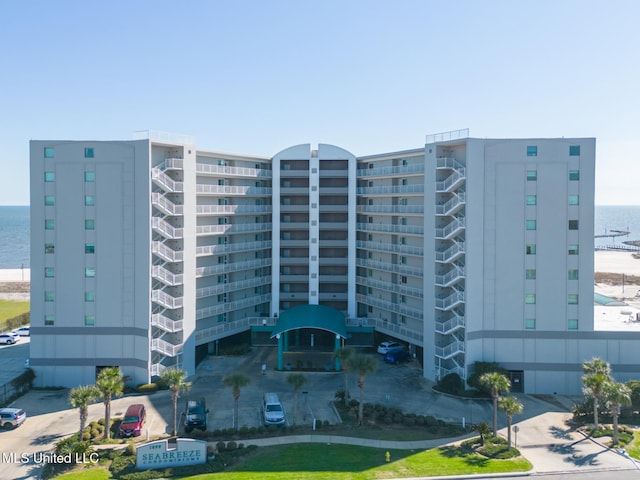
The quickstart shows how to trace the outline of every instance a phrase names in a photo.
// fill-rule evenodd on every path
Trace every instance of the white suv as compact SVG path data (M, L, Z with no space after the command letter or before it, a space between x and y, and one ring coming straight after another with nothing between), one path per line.
M16 408L0 408L0 427L5 428L19 427L26 419L26 414L24 410Z

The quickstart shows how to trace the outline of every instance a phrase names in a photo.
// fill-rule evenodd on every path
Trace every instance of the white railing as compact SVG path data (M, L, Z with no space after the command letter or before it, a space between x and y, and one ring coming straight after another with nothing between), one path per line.
M357 211L361 213L369 213L392 214L424 214L424 205L357 205Z
M395 175L401 175L419 173L424 173L424 164L418 164L414 163L409 165L388 166L366 169L361 169L357 170L357 176L362 177L383 176L385 177Z
M196 194L208 194L231 195L271 195L273 189L269 188L246 186L213 185L212 185L196 185Z
M388 262L385 262L368 259L357 258L355 263L359 266L387 272L409 275L417 277L423 277L424 273L423 268L401 264L396 264Z
M159 217L152 217L152 228L167 238L175 239L182 238L184 229L174 227L167 222L163 219Z
M196 298L201 298L210 296L253 287L265 285L271 283L271 276L267 276L263 277L255 277L250 279L207 287L196 289Z
M135 131L132 136L134 140L147 139L159 142L166 142L174 144L195 145L195 136L156 130L141 130L139 131Z
M435 285L446 286L458 279L464 278L465 272L463 268L457 266L447 273L442 275L435 275Z
M436 307L440 309L449 309L456 305L465 301L465 296L464 292L455 292L450 295L444 298L436 298Z
M447 335L457 330L465 327L465 318L457 315L449 319L444 322L440 323L436 321L435 326L435 331L441 334Z
M465 179L465 169L463 168L459 170L454 170L452 174L448 176L445 180L436 182L436 191L442 192L446 192L450 190L455 185Z
M167 308L172 309L181 308L184 303L183 297L174 297L160 290L152 290L152 294L151 297L152 301Z
M445 132L438 133L434 134L430 134L426 136L426 144L462 139L469 137L469 130L467 127L466 129L462 129Z
M205 164L197 163L196 166L196 173L201 174L205 174L218 175L226 177L237 177L260 178L271 178L272 174L271 170L265 169L260 169L241 167L237 167Z
M402 324L390 322L388 320L380 318L371 318L363 317L361 318L347 318L346 325L351 326L369 326L373 327L378 331L389 334L397 338L423 347L423 334L421 330L414 330L409 328Z
M196 226L196 235L217 234L225 234L242 233L264 231L268 231L272 230L272 223L238 223L234 224L222 224L212 225Z
M202 309L196 310L196 319L200 319L209 317L251 306L257 305L271 301L271 294L264 294L258 296L250 297L242 300L234 301Z
M436 159L436 168L441 169L465 169L464 165L454 158L452 157L440 157Z
M215 339L225 337L232 334L248 330L253 326L276 326L276 319L271 317L245 317L245 318L223 323L204 329L196 331L196 344L206 343Z
M446 227L442 228L436 228L435 234L436 238L442 239L446 239L451 236L457 231L465 227L465 218L454 218Z
M423 256L424 250L422 247L410 246L409 245L393 244L379 242L357 241L356 243L356 247L371 250L389 252L399 254L403 254L419 256Z
M357 276L356 279L357 284L399 294L410 296L416 298L424 298L424 293L422 289L409 287L399 284L377 280L372 277L367 277Z
M151 376L161 376L162 374L168 367L158 363L153 363L155 364L151 364L150 373Z
M456 373L461 378L466 381L466 376L464 368L461 367L457 365L452 368L448 368L440 367L438 369L438 380L443 378L447 375L452 373Z
M391 225L387 224L365 223L357 223L356 226L357 230L364 231L370 231L390 233L401 234L411 234L424 235L424 229L422 226L406 225Z
M162 196L157 191L152 194L152 205L156 206L166 214L169 215L183 215L184 209L184 205L177 205Z
M446 263L450 261L459 253L464 253L464 242L455 242L452 246L442 252L436 251L436 261L443 263Z
M269 241L259 241L255 242L246 242L230 244L222 244L197 247L196 250L196 255L221 254L266 249L271 248L273 242Z
M179 262L183 261L184 255L182 251L176 251L168 247L164 243L157 241L152 241L152 253L165 260L172 263Z
M160 313L152 314L151 321L151 325L160 328L165 331L173 333L183 330L183 320L174 320Z
M448 359L457 355L465 353L465 343L457 340L446 346L442 347L435 346L435 355L442 359Z
M449 200L443 204L439 205L436 205L436 215L447 215L457 207L460 205L465 204L466 196L465 192L458 192Z
M253 214L257 213L264 214L272 212L272 205L197 205L196 209L197 215L218 214L233 214L237 215L242 214Z
M225 264L221 264L207 267L202 267L196 268L196 277L201 277L240 271L253 269L268 266L272 264L271 258L266 258L253 260L240 262L234 262Z
M178 182L174 180L166 174L156 167L152 169L152 180L158 185L168 191L173 192L183 192L184 190L183 182Z
M152 277L159 280L168 285L180 285L184 283L184 274L175 274L171 272L162 266L157 265L152 267Z
M412 184L410 185L367 187L361 187L357 188L357 194L364 195L383 195L406 194L419 194L424 193L424 184Z
M158 338L154 338L151 342L151 349L155 351L159 352L167 356L174 357L179 354L182 350L183 344L175 345Z
M361 303L383 309L384 310L397 313L421 320L424 318L423 310L419 308L414 308L366 295L358 294L356 300Z

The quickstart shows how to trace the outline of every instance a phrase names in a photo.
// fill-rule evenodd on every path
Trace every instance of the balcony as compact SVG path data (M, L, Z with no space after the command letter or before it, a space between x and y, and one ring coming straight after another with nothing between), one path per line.
M395 323L379 318L368 318L348 318L346 324L349 326L371 326L375 327L375 330L416 345L423 346L424 342L423 332L420 330L414 330L405 326L404 324Z
M184 256L182 251L176 251L167 246L163 243L155 240L152 244L152 253L162 259L168 262L174 263L183 261Z
M357 213L370 214L381 214L385 215L389 214L412 215L424 215L424 205L357 205Z
M154 192L151 197L152 203L156 208L166 215L175 216L179 216L183 215L184 209L183 205L177 205L167 199L158 192Z
M421 320L425 317L421 308L412 308L401 304L362 294L358 294L356 297L357 302L379 308L386 311L393 312Z
M233 224L227 224L205 225L196 227L196 235L216 235L223 234L246 233L263 232L272 230L272 223L235 223Z
M256 269L263 267L270 266L272 262L271 257L268 258L258 259L240 262L232 262L225 264L221 264L205 267L200 267L196 268L196 277L198 278L215 275Z
M267 285L271 283L271 276L266 276L262 277L254 277L250 279L234 282L221 284L209 287L199 288L196 291L196 298L202 298L225 293Z
M202 309L196 310L196 318L197 320L210 317L240 309L270 302L271 298L271 294L263 294L236 301L229 302L214 306Z
M168 270L162 266L157 265L152 267L152 277L160 281L166 285L174 286L183 284L185 282L183 281L184 275L182 274L175 274Z
M357 223L356 226L357 230L371 232L379 232L395 234L418 235L424 235L424 230L423 226L413 225L393 225L378 223Z
M373 269L383 272L414 276L422 278L424 274L423 268L409 265L386 262L371 260L373 259L365 259L359 258L355 260L357 266Z
M183 182L179 182L174 180L165 173L156 167L152 169L152 180L160 187L167 192L174 193L183 192L184 190Z
M183 320L174 320L160 313L152 314L151 321L151 325L159 328L167 332L173 333L177 332L182 331L183 327Z
M391 292L416 298L422 299L424 295L423 289L410 287L400 284L375 279L372 277L368 277L356 276L356 284L364 286L374 288L388 292Z
M424 184L412 184L410 185L368 187L361 187L357 188L357 195L366 195L370 196L381 195L422 195L424 192Z
M418 256L422 257L425 250L421 247L406 245L364 241L356 241L356 247L368 250L387 252L398 254Z
M412 165L400 166L390 166L366 169L361 169L357 170L357 177L383 177L385 178L399 176L403 176L401 177L424 174L424 164L410 164Z
M163 219L158 217L152 217L152 229L166 238L171 239L178 239L183 237L183 228L177 228L173 226L167 222Z
M440 157L436 159L436 168L440 170L446 170L444 169L453 170L463 170L465 167L459 161L452 157Z
M213 215L239 215L270 214L272 211L272 205L249 205L198 205L196 208L196 212L198 216Z
M201 345L221 338L230 336L248 330L253 326L264 326L266 325L275 327L277 321L273 318L261 317L246 317L241 319L223 323L204 329L196 330L196 345Z
M200 195L211 195L234 196L238 195L245 196L270 196L273 190L270 188L247 186L212 185L204 185L200 184L196 186L196 193Z
M161 353L166 356L174 357L181 353L183 344L175 345L158 338L151 339L151 350Z
M264 249L268 249L272 247L272 241L258 241L256 242L245 242L229 244L221 244L196 247L196 255L199 256L217 254L217 255L258 250Z
M459 192L454 194L452 198L445 202L444 204L436 205L436 215L452 215L459 211L461 207L465 205L466 197L466 192Z
M220 176L226 178L236 177L241 178L272 178L272 171L267 169L260 169L240 167L213 165L197 163L196 166L196 173L205 176Z
M151 300L161 306L168 309L175 309L183 307L184 300L183 297L174 297L160 290L152 290L151 295Z

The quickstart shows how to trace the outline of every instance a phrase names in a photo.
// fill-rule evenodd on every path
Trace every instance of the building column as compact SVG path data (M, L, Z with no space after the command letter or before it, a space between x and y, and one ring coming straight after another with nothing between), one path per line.
M283 369L283 338L281 334L277 334L276 336L278 345L278 362L277 367L278 371L282 371Z
M340 335L336 334L335 337L334 352L338 351L341 347L340 340ZM340 372L341 368L341 367L339 359L336 356L335 361L335 370Z

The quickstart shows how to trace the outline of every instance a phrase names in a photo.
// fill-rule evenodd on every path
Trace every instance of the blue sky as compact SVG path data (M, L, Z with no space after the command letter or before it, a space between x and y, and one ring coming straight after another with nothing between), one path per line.
M0 31L0 123L2 183L0 205L29 204L29 139L130 139L133 131L152 129L194 135L199 148L270 156L291 145L302 143L331 143L361 155L421 147L427 134L469 127L471 137L597 137L596 204L640 205L640 29L640 1L455 1L365 1L189 0L83 1L3 1Z

